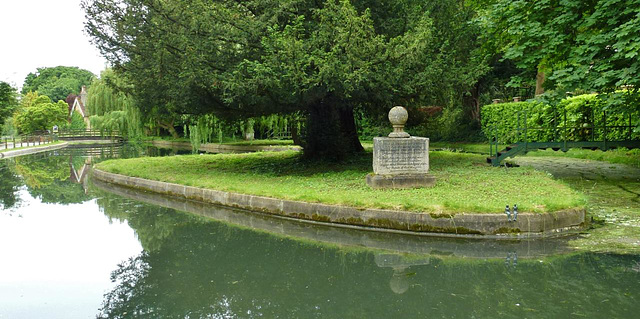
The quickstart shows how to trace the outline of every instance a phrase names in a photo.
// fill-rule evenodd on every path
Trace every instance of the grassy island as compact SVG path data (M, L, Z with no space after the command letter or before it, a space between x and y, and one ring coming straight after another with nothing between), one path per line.
M373 190L365 184L365 176L372 171L370 152L341 163L303 160L298 152L289 151L277 153L265 152L245 154L188 155L182 156L109 160L98 164L97 168L112 173L217 190L302 201L344 205L361 208L377 208L396 209L439 214L466 213L497 213L503 211L505 205L517 204L521 212L543 213L585 206L584 196L545 173L528 168L495 168L485 165L485 155L445 152L430 152L431 173L438 179L434 188L398 190Z

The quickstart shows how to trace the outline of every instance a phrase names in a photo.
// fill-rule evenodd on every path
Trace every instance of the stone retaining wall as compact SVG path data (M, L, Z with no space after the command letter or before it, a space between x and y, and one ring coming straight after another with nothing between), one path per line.
M458 238L432 238L427 240L422 236L408 236L396 231L377 232L354 230L355 226L341 227L329 227L324 224L318 225L312 222L301 222L296 219L259 213L243 210L151 192L145 192L135 189L94 179L92 184L101 190L114 194L139 201L206 217L218 221L244 228L287 237L343 246L360 247L403 253L420 254L432 254L463 257L468 258L504 258L510 254L517 254L517 258L536 258L569 252L570 250L564 238L551 238L544 240L528 239L518 240L458 240ZM411 233L421 235L423 233Z
M574 209L545 214L520 213L517 221L508 221L505 214L472 214L458 213L454 215L440 215L380 209L361 209L350 207L288 200L220 191L168 183L121 175L93 169L94 178L107 182L142 190L216 204L282 216L340 225L352 225L368 227L377 230L401 231L422 233L426 232L446 234L473 235L490 235L503 234L515 237L545 236L556 234L579 227L584 223L585 215L584 209Z

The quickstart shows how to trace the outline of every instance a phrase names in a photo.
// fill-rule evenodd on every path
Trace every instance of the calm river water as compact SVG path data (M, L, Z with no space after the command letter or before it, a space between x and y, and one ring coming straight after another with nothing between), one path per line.
M413 237L315 226L150 194L93 182L87 176L89 165L105 158L168 155L166 151L125 144L125 148L67 149L0 161L0 318L399 318L640 318L640 256L580 253L569 250L564 239L521 241L499 241Z

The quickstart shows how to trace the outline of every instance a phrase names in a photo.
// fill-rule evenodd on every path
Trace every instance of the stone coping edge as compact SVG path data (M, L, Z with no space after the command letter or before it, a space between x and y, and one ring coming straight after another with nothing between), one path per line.
M59 144L42 146L37 146L11 151L0 152L0 158L8 158L20 156L25 155L38 153L46 151L54 150L63 148L69 145L68 141Z
M337 226L363 226L373 230L384 231L399 231L411 233L431 233L467 235L503 235L510 238L546 237L576 229L584 225L585 217L585 209L572 209L546 214L520 213L517 221L508 221L505 214L472 214L460 213L453 215L441 215L382 209L361 209L344 206L288 200L207 189L145 179L107 172L93 168L93 177L101 181L121 185L126 187L236 208L303 220L333 224Z
M199 151L220 152L246 152L269 151L285 151L290 150L299 151L302 149L298 146L287 146L265 145L232 145L212 143L201 144ZM164 141L160 140L153 140L152 145L160 147L177 147L189 149L192 149L191 143L187 142Z

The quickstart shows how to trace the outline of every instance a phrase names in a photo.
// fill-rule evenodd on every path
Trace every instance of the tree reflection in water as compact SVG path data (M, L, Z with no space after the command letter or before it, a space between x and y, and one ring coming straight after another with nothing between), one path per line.
M574 253L540 259L519 259L517 263L505 265L505 258L484 259L404 254L392 252L332 246L254 231L209 220L205 218L147 204L140 204L124 213L116 205L104 206L106 215L125 220L136 230L145 249L144 253L123 263L112 274L117 286L106 295L99 318L222 318L231 317L304 318L317 317L321 318L454 317L493 317L497 316L538 318L582 316L591 317L633 317L639 310L640 274L633 270L639 256L624 256Z
M13 207L18 204L19 198L16 194L20 188L21 182L19 176L13 172L10 168L7 160L0 160L0 210L7 210Z

